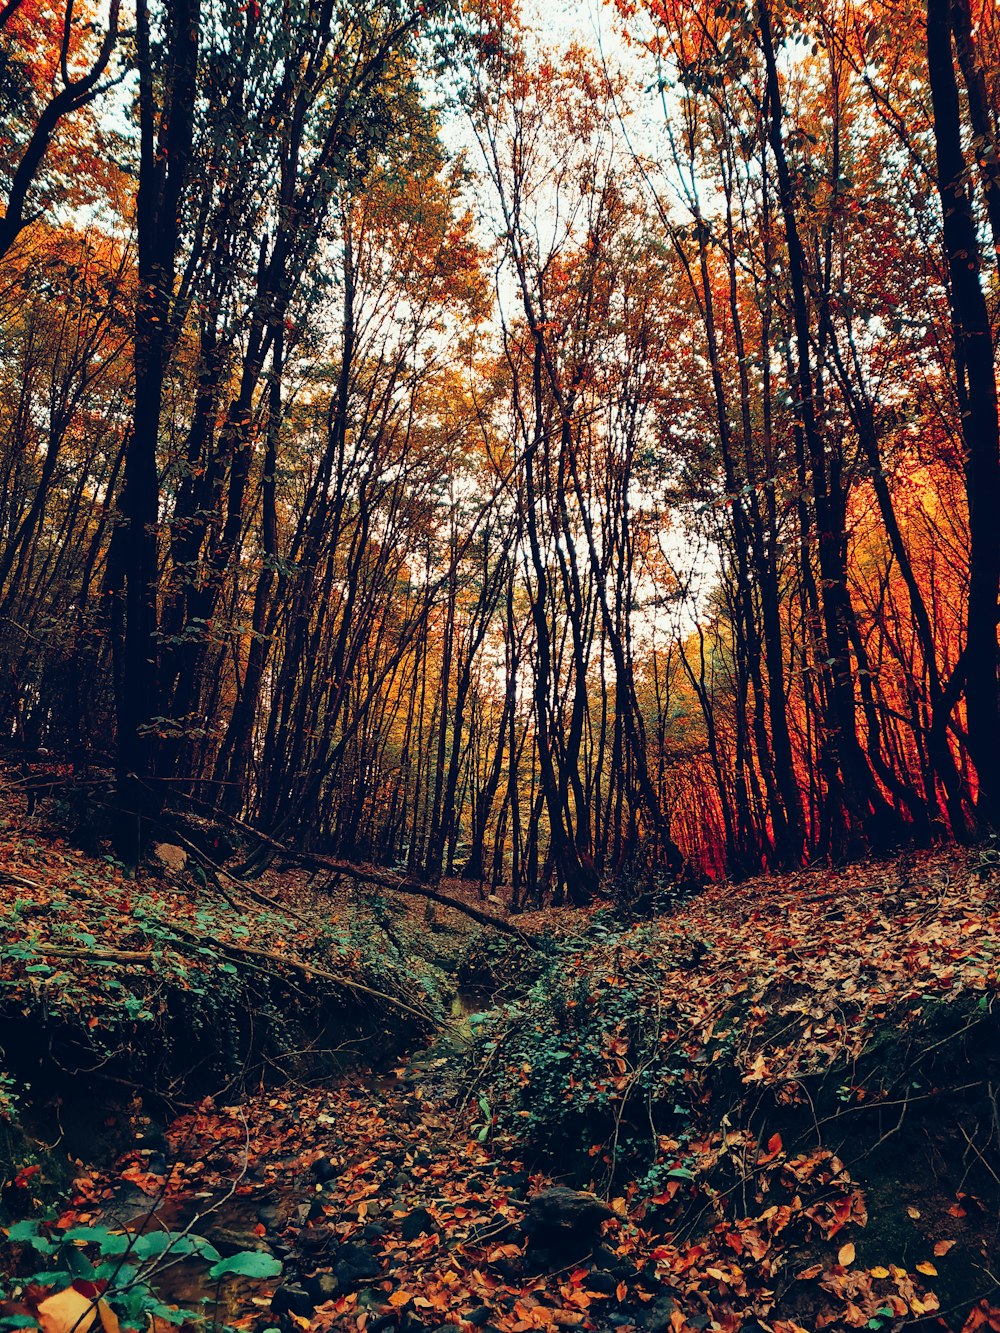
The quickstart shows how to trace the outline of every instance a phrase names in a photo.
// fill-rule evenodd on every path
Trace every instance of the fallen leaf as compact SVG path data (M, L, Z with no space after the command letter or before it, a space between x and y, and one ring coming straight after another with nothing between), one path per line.
M120 1333L120 1325L118 1317L105 1299L101 1299L98 1303L98 1311L103 1328L105 1333Z
M37 1306L38 1322L44 1333L86 1333L97 1317L97 1306L92 1299L70 1287L49 1297Z
M935 1266L927 1260L916 1264L916 1271L928 1276L937 1276L937 1270Z
M838 1261L842 1266L847 1267L854 1263L856 1255L856 1250L853 1243L848 1242L838 1251Z
M933 1245L933 1252L936 1257L941 1257L947 1254L956 1243L954 1240L940 1240Z
M910 1218L915 1220L920 1218L921 1216L920 1210L911 1205L906 1207L906 1211Z

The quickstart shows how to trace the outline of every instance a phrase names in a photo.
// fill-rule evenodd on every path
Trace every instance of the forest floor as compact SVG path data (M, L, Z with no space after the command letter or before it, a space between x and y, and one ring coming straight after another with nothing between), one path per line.
M519 915L513 937L425 901L293 868L248 884L210 877L173 854L131 877L109 857L85 856L60 834L66 812L48 803L31 816L9 774L0 815L0 1220L0 1326L63 1333L191 1325L409 1333L453 1327L510 1333L557 1328L685 1333L690 1330L1000 1329L1000 880L992 851L910 854L896 860L719 886L643 919L621 904ZM482 908L474 885L443 886Z

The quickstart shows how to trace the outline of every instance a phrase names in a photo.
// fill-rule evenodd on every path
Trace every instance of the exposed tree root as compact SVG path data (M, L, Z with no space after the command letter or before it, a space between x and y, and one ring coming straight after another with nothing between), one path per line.
M252 946L213 939L211 945L231 957L242 960L251 959L263 961L273 966L263 970L273 975L275 965L297 972L307 979L324 981L338 988L376 999L417 1019L423 1026L434 1026L434 1017L430 1012L383 991L290 956ZM111 962L123 965L140 965L149 967L157 957L152 950L135 951L66 946L33 941L32 946L39 955L88 961ZM203 948L206 940L176 921L172 921L169 929Z
M419 1020L422 1024L433 1026L435 1020L431 1013L390 994L290 956L244 944L238 944L215 939L212 945L233 957L257 959L296 971L308 979L324 980L334 986L375 998ZM203 944L203 939L188 928L175 921L170 923L170 928L199 945Z

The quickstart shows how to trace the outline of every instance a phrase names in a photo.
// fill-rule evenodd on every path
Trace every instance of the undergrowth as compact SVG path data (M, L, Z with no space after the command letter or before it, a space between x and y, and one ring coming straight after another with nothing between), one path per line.
M923 882L898 881L893 868L872 866L832 879L815 873L782 883L772 896L765 885L715 887L666 918L631 925L599 912L582 935L559 945L530 986L479 1024L465 1063L466 1096L477 1098L485 1130L568 1182L628 1197L646 1226L687 1247L731 1242L740 1254L752 1235L763 1256L775 1225L815 1258L827 1292L846 1294L850 1283L829 1268L829 1240L846 1226L862 1227L858 1248L873 1267L861 1285L873 1303L870 1328L889 1327L898 1300L912 1313L931 1313L942 1298L966 1310L995 1291L999 1236L980 1220L1000 1213L1000 943L993 878L977 863L967 869L930 866ZM879 1307L880 1275L907 1264L935 1277L938 1295L902 1289Z
M133 877L111 857L89 859L60 841L15 830L0 834L0 1130L8 1161L17 1169L35 1160L31 1140L62 1137L57 1121L69 1088L74 1104L87 1098L121 1099L131 1086L170 1105L207 1094L237 1094L247 1083L340 1071L375 1050L386 1060L442 1019L450 982L419 950L413 923L395 920L387 904L375 894L356 894L348 911L332 911L327 901L251 902L220 893L195 871L180 878L140 871Z

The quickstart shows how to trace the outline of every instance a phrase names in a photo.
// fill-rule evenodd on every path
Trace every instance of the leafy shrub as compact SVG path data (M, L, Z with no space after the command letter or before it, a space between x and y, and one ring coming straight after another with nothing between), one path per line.
M156 1293L156 1277L163 1269L187 1258L210 1264L207 1277L220 1283L229 1276L263 1279L279 1276L282 1264L271 1255L247 1250L224 1259L205 1238L186 1232L155 1230L142 1234L125 1233L102 1226L77 1226L59 1232L34 1219L17 1223L8 1229L7 1242L22 1254L32 1250L50 1266L24 1277L19 1286L29 1285L52 1295L65 1294L69 1300L77 1299L80 1327L86 1326L86 1307L82 1298L109 1308L124 1329L145 1330L158 1318L174 1325L205 1320L205 1314L176 1308L165 1303ZM0 1317L0 1329L37 1327L32 1315L16 1314Z
M587 935L558 948L523 998L507 1004L483 1024L472 1056L489 1074L488 1100L493 1122L531 1147L545 1163L581 1177L610 1179L621 1170L684 1170L684 1148L691 1129L691 1089L697 1085L690 1052L679 1038L680 1016L664 986L664 974L687 957L688 945L678 938L678 957L664 957L661 937L646 927L615 931L608 917L596 917Z
M464 989L496 999L514 990L523 991L524 986L538 977L546 963L552 956L555 944L550 938L544 936L537 948L532 948L526 941L491 930L483 930L473 938L463 956L456 975L457 983Z

